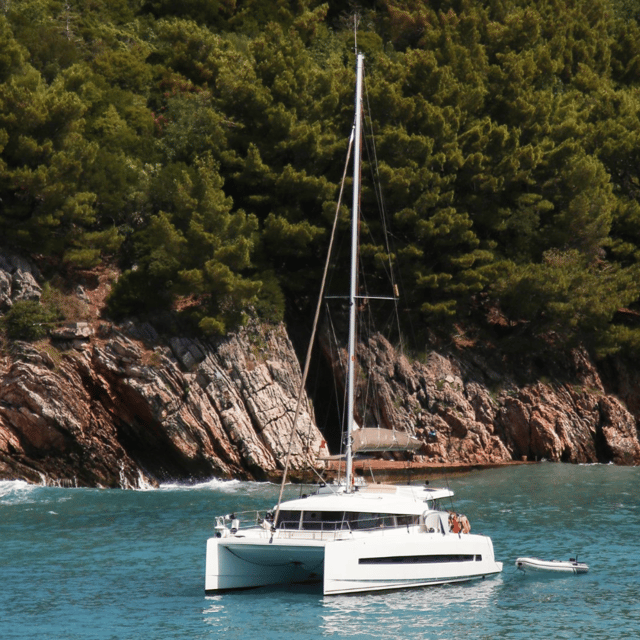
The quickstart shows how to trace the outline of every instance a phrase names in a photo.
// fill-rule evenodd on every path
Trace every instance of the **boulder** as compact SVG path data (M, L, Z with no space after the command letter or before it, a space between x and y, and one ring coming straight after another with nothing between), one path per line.
M38 301L43 291L37 281L41 279L40 274L36 267L25 259L6 250L0 250L0 314L5 313L10 309L15 302L26 300Z

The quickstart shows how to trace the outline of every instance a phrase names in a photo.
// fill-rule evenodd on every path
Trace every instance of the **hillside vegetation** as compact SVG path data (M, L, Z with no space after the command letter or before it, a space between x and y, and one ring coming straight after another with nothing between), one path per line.
M111 316L155 315L178 307L195 329L210 335L229 332L251 307L270 320L282 318L287 304L302 308L316 287L337 200L352 119L354 71L354 15L358 14L357 44L367 57L366 99L371 110L380 181L393 238L391 257L398 271L412 326L452 332L464 327L495 327L505 339L565 346L582 343L597 354L640 351L640 237L640 4L629 0L383 0L355 3L351 14L342 13L344 3L307 0L20 0L0 1L0 237L4 244L41 258L60 272L84 269L109 261L123 269L108 304ZM375 271L387 251L373 243L364 246L362 259ZM364 190L364 208L374 203L374 191Z

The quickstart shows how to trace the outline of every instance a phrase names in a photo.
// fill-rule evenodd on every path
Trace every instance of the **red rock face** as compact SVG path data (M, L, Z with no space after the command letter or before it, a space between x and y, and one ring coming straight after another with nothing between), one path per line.
M276 479L284 467L301 379L300 367L284 327L266 328L254 324L213 344L175 337L165 346L150 326L129 324L119 329L98 320L64 327L52 333L51 341L33 345L16 342L0 360L0 478L65 485L133 487L170 479L193 480L215 478ZM368 342L358 363L356 414L361 426L380 426L413 433L424 442L416 460L425 464L475 465L541 459L578 463L603 462L631 465L640 463L637 423L640 416L640 375L619 361L609 361L601 373L581 350L572 353L562 382L517 385L507 371L496 372L475 352L452 356L432 352L421 363L397 353L384 338L377 336ZM315 423L312 405L305 396L291 445L291 470L299 477L329 451ZM325 346L325 354L339 379L341 374L340 353Z
M385 339L378 336L370 341L366 352L359 362L363 372L359 377L362 385L373 380L371 392L360 391L359 398L372 398L378 407L373 413L384 427L403 431L408 430L424 440L421 460L427 462L457 464L488 464L511 461L543 459L576 463L607 462L632 465L640 463L640 444L638 439L637 418L627 407L634 406L640 418L640 395L633 390L640 389L640 376L633 377L628 370L618 370L618 377L624 384L625 403L613 393L605 390L597 369L581 350L571 353L569 381L561 383L541 383L519 386L511 379L508 371L497 375L477 354L469 353L469 360L431 352L425 362L411 362L397 353ZM358 404L359 423L369 427L363 406ZM327 347L324 352L336 362L337 354Z
M300 386L300 370L291 345L282 326L269 330L253 327L210 346L191 340L172 340L172 349L161 347L151 350L106 324L93 337L79 345L77 335L64 336L74 347L62 353L22 343L14 345L14 355L6 359L0 374L0 477L54 484L133 487L170 479L193 480L215 477L267 478L279 475L288 447L297 394ZM305 399L293 439L291 465L294 475L327 453L323 438L315 426L311 404Z

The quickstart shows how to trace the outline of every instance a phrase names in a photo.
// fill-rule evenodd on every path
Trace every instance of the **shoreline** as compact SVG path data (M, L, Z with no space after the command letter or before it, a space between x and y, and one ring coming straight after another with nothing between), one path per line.
M482 463L431 463L408 461L361 459L353 462L354 475L365 478L369 482L384 484L401 484L461 475L476 471L513 466L541 464L539 461L509 461ZM345 460L330 459L325 461L325 468L320 473L326 482L332 482L345 475ZM319 477L311 472L294 472L289 473L290 482L305 484L318 482ZM269 478L275 482L281 480L281 474L272 474L277 477Z
M540 463L529 461L516 461L485 463L429 463L406 461L369 460L354 460L353 464L354 474L363 477L367 480L379 483L396 483L435 479L446 476L463 475L475 471L512 466L530 465ZM324 475L332 480L343 474L345 465L344 461L329 461Z

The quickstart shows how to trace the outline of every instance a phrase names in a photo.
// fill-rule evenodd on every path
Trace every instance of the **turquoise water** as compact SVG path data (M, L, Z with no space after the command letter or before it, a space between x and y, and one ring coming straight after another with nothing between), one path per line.
M608 466L574 466L546 463L538 465L483 471L449 479L448 485L456 491L455 508L469 516L473 532L489 533L493 540L497 559L505 563L502 575L481 582L377 594L324 597L312 588L264 589L205 598L203 590L205 541L212 531L214 514L262 507L275 503L278 487L253 483L213 482L195 487L168 486L148 491L67 489L30 486L20 482L0 482L0 637L6 640L40 638L98 640L111 639L322 638L448 638L624 639L640 637L640 579L638 575L640 520L640 469ZM564 559L577 555L591 566L588 575L535 577L519 573L513 565L517 555ZM289 496L296 496L299 490L291 486Z

